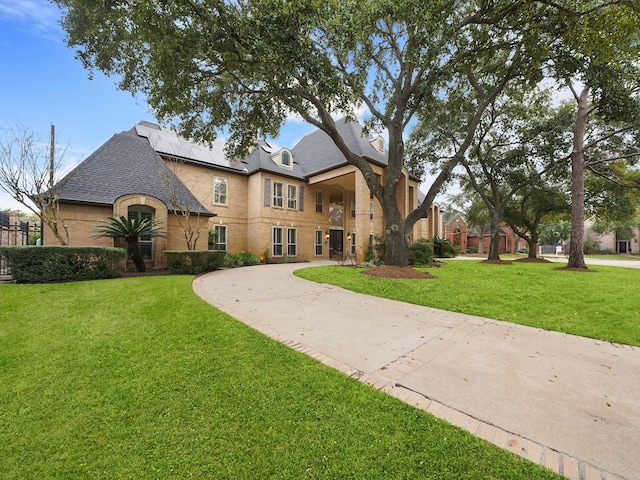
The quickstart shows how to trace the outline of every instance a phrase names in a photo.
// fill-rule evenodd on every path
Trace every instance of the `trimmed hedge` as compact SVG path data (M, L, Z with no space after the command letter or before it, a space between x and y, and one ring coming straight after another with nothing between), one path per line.
M166 261L166 265L172 274L198 274L219 269L224 263L225 252L205 250L186 250L172 251L166 250L163 252Z
M42 246L5 246L0 248L0 253L5 257L7 265L11 270L12 277L19 283L47 283L112 278L122 277L122 272L113 268L116 263L126 258L126 250L118 248L98 247Z

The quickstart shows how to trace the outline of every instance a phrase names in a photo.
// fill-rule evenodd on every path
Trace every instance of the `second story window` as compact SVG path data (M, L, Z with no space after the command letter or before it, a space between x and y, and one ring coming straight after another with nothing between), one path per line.
M288 185L287 200L287 208L289 209L293 209L293 210L297 209L297 186L295 185Z
M227 205L228 200L227 179L222 177L217 177L217 175L214 179L214 203L220 205Z
M316 213L323 213L323 191L319 190L315 192L315 209Z
M283 206L283 183L274 181L273 184L273 206L282 208Z

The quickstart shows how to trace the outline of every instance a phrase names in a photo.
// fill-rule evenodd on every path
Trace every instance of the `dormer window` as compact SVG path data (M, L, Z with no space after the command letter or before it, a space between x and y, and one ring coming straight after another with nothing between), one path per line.
M291 165L291 156L289 152L287 151L283 151L281 154L281 162L282 166L290 167Z
M272 160L281 167L289 169L293 169L293 161L292 156L290 151L286 149L282 149L271 156Z
M370 140L371 145L379 152L381 153L385 153L384 140L381 136L378 137Z

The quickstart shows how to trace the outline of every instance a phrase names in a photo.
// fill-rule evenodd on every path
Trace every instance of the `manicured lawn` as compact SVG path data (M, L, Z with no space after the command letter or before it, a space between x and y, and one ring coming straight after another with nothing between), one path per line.
M362 269L330 266L309 268L297 271L295 275L318 282L337 285L358 292L428 306L583 336L634 345L640 345L640 269L594 266L591 273L556 270L561 265L548 263L526 263L516 262L510 265L483 264L478 261L449 261L444 267L427 269L438 278L431 280L403 280L374 278L361 274Z
M327 367L256 332L203 302L191 290L192 277L161 276L49 285L0 285L0 479L60 479L166 479L205 478L228 479L401 479L481 479L492 478L517 479L558 478L553 474ZM359 275L355 270L343 268L333 275Z

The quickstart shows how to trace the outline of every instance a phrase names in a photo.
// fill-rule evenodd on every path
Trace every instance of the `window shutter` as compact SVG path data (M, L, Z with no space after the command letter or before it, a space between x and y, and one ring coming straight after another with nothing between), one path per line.
M301 186L299 188L299 211L304 211L304 188L305 187Z
M265 178L264 189L264 206L270 206L271 202L271 188L270 190L271 184L271 180L267 178L266 180Z

